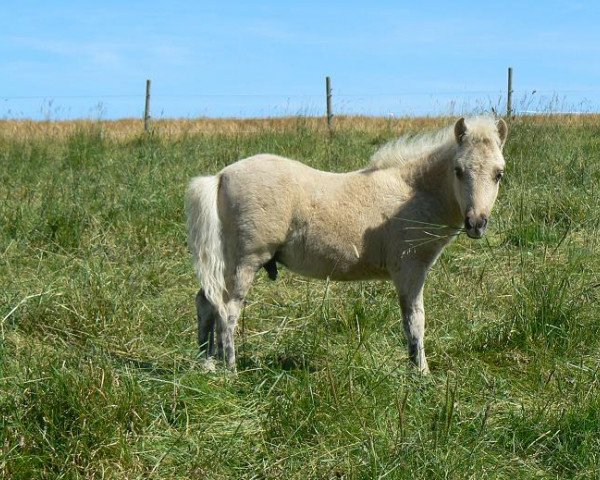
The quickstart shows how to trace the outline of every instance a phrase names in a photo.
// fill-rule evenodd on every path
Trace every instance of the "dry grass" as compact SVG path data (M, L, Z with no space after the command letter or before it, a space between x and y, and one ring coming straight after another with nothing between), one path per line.
M154 134L167 139L173 139L184 136L195 135L254 135L266 132L276 133L295 132L301 126L313 132L327 132L327 123L323 117L278 117L276 118L251 118L247 119L229 118L161 119L152 122L152 130ZM0 136L9 139L39 139L50 137L57 139L67 138L77 132L87 131L91 128L100 128L104 138L127 141L144 133L144 122L140 119L129 118L120 120L76 120L54 121L12 120L0 120ZM334 120L334 131L359 130L366 133L385 132L396 135L409 131L437 128L448 125L452 120L446 117L402 117L336 116ZM554 124L577 126L598 122L600 115L537 115L526 117L527 121L549 125Z
M193 135L220 135L224 136L241 135L254 135L266 132L277 133L296 132L300 126L314 132L327 132L326 120L322 117L276 117L278 118L224 119L205 118L187 119L163 119L153 121L152 126L153 133L165 139L173 139ZM139 119L123 119L121 120L81 120L59 121L0 120L0 136L9 139L38 139L50 136L59 139L67 138L77 132L87 131L91 128L99 128L106 139L121 141L131 140L143 133L143 121ZM367 133L376 133L384 131L390 134L400 134L404 132L443 127L453 120L445 117L406 117L336 116L334 120L334 131L358 130ZM600 115L541 115L525 117L531 123L577 126L600 123Z
M312 131L327 131L326 121L320 117L280 117L278 118L227 119L200 118L196 119L161 119L152 122L152 131L164 138L172 139L177 137L201 134L208 135L252 135L266 131L277 133L296 131L299 125ZM129 140L143 133L143 121L135 118L110 121L82 120L60 121L0 120L0 134L8 138L37 138L51 136L58 138L66 138L78 131L99 127L107 138L119 140ZM419 128L443 125L445 118L412 118L388 119L381 117L343 116L335 118L335 130L358 129L362 131L373 132L389 129L400 132L408 128Z

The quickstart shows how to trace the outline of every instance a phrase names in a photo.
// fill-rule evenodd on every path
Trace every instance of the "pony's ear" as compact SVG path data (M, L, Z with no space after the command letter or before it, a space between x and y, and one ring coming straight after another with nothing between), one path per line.
M506 122L501 118L499 118L497 122L497 128L501 144L500 143L501 148L503 147L507 137L508 133L508 127Z
M461 117L456 123L454 127L454 132L457 143L462 143L462 141L467 131L467 128L464 117Z

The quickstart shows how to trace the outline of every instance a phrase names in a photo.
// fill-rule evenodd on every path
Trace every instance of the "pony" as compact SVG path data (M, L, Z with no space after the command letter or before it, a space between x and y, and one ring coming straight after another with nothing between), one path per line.
M459 118L454 125L435 132L403 137L380 148L363 169L344 173L334 173L317 170L297 161L270 154L261 154L237 161L213 176L200 176L192 179L185 195L189 246L201 287L195 298L201 357L214 368L213 357L224 360L227 368L235 370L234 332L245 298L258 271L264 267L271 279L276 279L278 264L306 277L344 281L383 279L393 281L397 291L407 341L410 362L423 374L429 372L424 346L425 316L423 302L423 289L427 274L445 247L463 231L472 239L483 238L506 165L502 152L509 129L504 120L490 117Z

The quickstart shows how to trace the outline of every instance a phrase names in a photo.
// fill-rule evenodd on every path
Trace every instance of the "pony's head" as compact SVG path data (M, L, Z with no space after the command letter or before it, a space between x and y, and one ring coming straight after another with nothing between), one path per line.
M461 118L456 123L454 127L454 135L457 147L453 165L453 190L464 221L464 229L469 237L479 239L484 235L490 214L498 193L499 185L504 172L505 163L502 150L509 130L504 120L500 119L496 121L488 118L479 118L468 120Z

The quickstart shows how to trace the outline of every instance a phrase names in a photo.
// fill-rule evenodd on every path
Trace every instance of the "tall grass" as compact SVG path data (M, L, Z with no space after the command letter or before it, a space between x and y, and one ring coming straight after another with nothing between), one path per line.
M189 176L214 172L238 158L266 151L297 158L319 168L341 171L362 167L377 146L400 132L424 127L426 120L343 120L332 138L311 119L286 119L285 124L214 122L203 129L170 123L149 136L121 131L113 123L0 125L0 476L7 478L502 478L594 478L600 468L600 344L598 306L600 291L600 202L599 121L597 117L515 118L506 150L507 173L487 239L477 242L461 237L443 254L426 284L427 346L433 375L423 379L408 368L402 327L393 287L383 282L340 284L303 279L284 270L276 284L259 274L240 323L238 338L240 368L237 375L204 373L197 364L193 297L197 288L187 249L181 198Z

